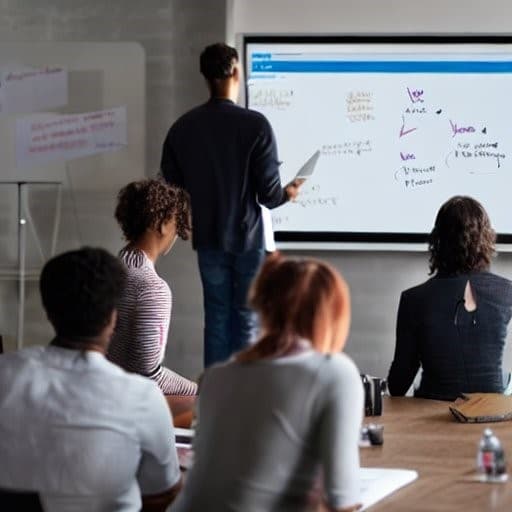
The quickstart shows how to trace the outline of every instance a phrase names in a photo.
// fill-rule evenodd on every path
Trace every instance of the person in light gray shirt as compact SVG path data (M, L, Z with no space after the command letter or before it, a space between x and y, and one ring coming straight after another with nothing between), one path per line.
M130 374L108 361L104 356L116 321L116 306L125 282L125 271L120 261L102 249L81 249L55 257L46 264L42 272L40 285L43 304L49 319L55 328L56 336L48 347L33 347L0 356L0 510L18 510L1 500L13 499L4 491L37 492L45 512L128 512L140 510L142 504L164 508L172 501L180 486L181 478L174 441L174 430L168 406L162 393L154 382L138 375Z
M213 366L206 371L201 382L198 411L198 426L194 443L195 459L183 490L172 507L172 512L191 512L201 510L212 512L296 512L310 509L321 495L331 511L352 511L358 509L360 487L358 446L363 407L363 390L359 373L353 362L340 351L344 346L349 326L350 312L348 288L340 276L327 264L314 260L290 260L274 254L267 259L251 290L251 305L260 315L262 331L259 341L226 364Z

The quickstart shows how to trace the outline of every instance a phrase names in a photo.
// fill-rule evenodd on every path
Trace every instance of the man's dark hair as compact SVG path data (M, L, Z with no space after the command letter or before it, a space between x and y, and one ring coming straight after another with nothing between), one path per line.
M178 236L184 240L188 240L191 230L191 223L190 200L187 192L180 188L155 179L147 179L130 183L121 189L118 195L118 202L115 212L115 216L127 241L132 243L138 241L147 229L160 230L162 225L174 218L176 223L176 229Z
M239 62L238 53L236 49L223 43L218 43L207 46L200 55L200 72L211 85L217 80L223 80L232 76L233 74L234 63Z
M465 196L454 196L442 205L437 215L434 227L429 238L430 266L430 274L436 272L451 275L457 275L488 269L495 250L496 233L491 226L490 220L483 206L473 198Z
M57 335L69 338L84 338L97 336L108 324L122 294L126 278L126 272L123 265L119 260L104 249L96 248L84 248L64 253L49 260L43 268L40 279L40 291L43 305L48 317L54 328Z

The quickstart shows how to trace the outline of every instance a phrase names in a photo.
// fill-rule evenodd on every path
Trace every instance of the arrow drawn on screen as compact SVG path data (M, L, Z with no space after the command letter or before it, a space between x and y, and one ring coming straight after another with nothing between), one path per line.
M399 138L400 138L416 130L417 130L417 127L406 130L405 129L405 118L402 114L402 125L400 131Z

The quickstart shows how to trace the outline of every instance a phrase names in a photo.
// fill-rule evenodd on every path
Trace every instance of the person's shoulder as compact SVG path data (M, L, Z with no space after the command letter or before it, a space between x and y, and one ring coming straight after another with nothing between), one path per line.
M504 277L485 270L484 272L478 272L471 276L471 283L477 290L477 294L484 295L493 300L502 301L508 306L512 306L512 281Z
M119 397L116 403L117 413L124 418L130 418L130 423L132 423L138 431L145 430L147 425L155 419L155 415L167 414L169 411L163 393L156 382L144 376L126 371L110 362L107 363L112 366L107 370L108 376L104 379L98 379L98 381L108 385L108 394L114 394ZM101 390L107 391L104 384Z
M29 347L12 352L5 353L0 355L0 367L5 369L10 368L19 367L30 363L40 361L44 356L47 347L41 346L34 347Z
M168 287L164 280L159 276L154 267L149 261L142 251L136 250L123 249L118 255L125 266L127 274L127 293L136 291L140 294L147 292L161 291L162 288L166 289Z
M335 375L343 374L344 373L350 376L356 376L359 380L359 370L354 362L346 353L341 352L338 353L323 355L324 361L322 371L327 373L329 372Z
M226 102L213 108L219 108L229 116L247 124L251 124L260 129L271 129L270 123L263 113L245 107L233 102ZM208 103L204 106L204 110L208 111Z
M478 272L472 276L473 281L474 280L491 283L507 288L512 289L512 281L504 277L489 271L485 271L483 272Z
M436 287L439 282L435 277L432 277L423 282L406 289L401 292L401 297L402 301L408 301L417 299L422 298L426 295L430 294Z
M243 113L243 115L253 122L255 126L256 126L261 130L266 130L271 131L271 125L269 121L265 116L265 115L260 112L251 109L245 108L240 109Z
M181 114L172 124L169 129L168 134L168 138L173 139L181 134L185 132L193 125L199 121L205 114L207 103L203 103L196 106Z
M135 404L141 401L145 401L150 396L156 393L161 394L160 389L156 383L147 377L127 371L115 364L105 358L104 365L104 373L107 373L109 380L116 381L117 387L125 389L125 395L129 394L133 397L133 401Z
M323 355L323 363L319 370L319 387L325 391L331 391L335 393L352 391L356 388L362 388L362 384L360 372L353 360L349 356L344 353L334 353L336 354Z
M131 385L136 389L137 389L142 396L145 397L145 401L149 397L153 397L163 395L161 390L156 382L144 376L127 372L125 372L130 380Z
M186 111L179 116L173 124L171 128L174 127L178 127L182 124L187 122L190 119L192 119L201 114L206 110L208 106L208 102L204 102Z

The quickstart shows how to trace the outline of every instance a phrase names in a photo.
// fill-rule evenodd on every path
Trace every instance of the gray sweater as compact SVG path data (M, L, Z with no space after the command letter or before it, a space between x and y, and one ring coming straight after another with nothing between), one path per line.
M199 397L199 422L195 442L195 463L186 478L185 487L172 508L172 512L190 512L202 510L213 512L237 511L241 512L298 511L305 509L308 497L322 469L326 500L335 508L357 504L359 500L359 461L358 444L363 408L363 391L360 376L353 362L344 353L328 356L309 350L298 354L277 359L247 363L232 362L211 368L205 373Z

